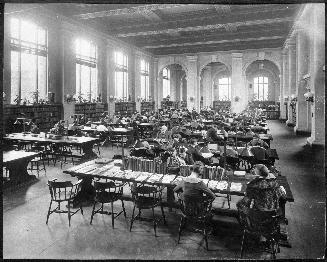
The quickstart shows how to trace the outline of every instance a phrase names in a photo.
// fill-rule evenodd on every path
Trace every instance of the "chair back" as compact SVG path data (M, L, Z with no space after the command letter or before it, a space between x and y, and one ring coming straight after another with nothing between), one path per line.
M131 192L132 190L132 194L133 202L138 204L140 205L155 206L160 204L161 202L162 188L157 186L150 186L142 184L138 184L140 185L133 186Z
M54 201L66 201L70 200L77 195L77 194L80 190L80 185L82 181L83 180L80 180L76 183L74 184L70 181L57 182L55 178L54 180L49 180L48 183L51 199Z
M195 197L183 196L183 199L179 197L180 207L182 214L188 218L199 220L197 219L202 219L208 216L211 210L213 199L206 196L200 197Z
M243 220L244 225L241 225L243 228L253 233L261 234L265 236L275 234L279 232L279 219L280 217L277 212L277 209L267 210L260 210L251 208L246 216L246 219Z
M266 149L262 148L264 147L257 146L253 146L250 150L254 156L255 159L258 160L265 160L266 158Z

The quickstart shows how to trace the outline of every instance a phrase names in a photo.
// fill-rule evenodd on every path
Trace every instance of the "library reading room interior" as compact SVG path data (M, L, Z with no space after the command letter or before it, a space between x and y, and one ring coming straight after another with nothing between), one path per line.
M325 128L325 3L258 4L180 3L171 3L35 3L7 3L3 5L3 94L1 116L1 141L3 181L3 259L107 259L152 260L321 259L325 258L326 247Z

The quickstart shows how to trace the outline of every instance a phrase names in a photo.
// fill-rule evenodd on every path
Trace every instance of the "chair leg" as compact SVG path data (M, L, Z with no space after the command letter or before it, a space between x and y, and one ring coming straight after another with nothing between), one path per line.
M208 247L207 231L205 222L203 222L204 230L204 238L206 246L206 250L209 250Z
M113 200L111 203L111 210L112 224L112 228L114 228L114 213L113 204Z
M153 224L154 228L155 236L157 236L156 231L156 221L154 212L154 208L152 207L153 220Z
M132 215L130 227L130 233L131 231L134 220L134 214L136 206L134 204Z
M47 216L46 224L48 224L48 220L50 215L52 203L52 199L50 202L50 203Z
M70 208L70 204L69 202L67 206L68 208L68 213L69 227L71 223L70 224L71 219Z
M123 212L124 214L125 219L126 217L126 213L123 200L121 200Z
M245 247L245 242L246 232L244 229L243 233L241 245L241 258L243 258Z
M80 204L80 210L82 215L84 215L83 211L82 204Z
M179 229L178 242L177 243L179 244L180 239L183 226L184 222L184 217L181 217Z
M94 213L95 209L96 201L94 201L92 212L91 217L90 224L92 224L93 219L95 212Z
M165 225L167 225L166 218L165 219L164 209L162 205L161 206L160 205L163 219Z

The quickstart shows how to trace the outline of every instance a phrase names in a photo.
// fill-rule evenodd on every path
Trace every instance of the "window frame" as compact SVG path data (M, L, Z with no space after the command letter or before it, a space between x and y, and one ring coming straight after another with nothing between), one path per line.
M10 17L9 30L10 52L10 56L12 56L12 52L17 52L18 56L18 97L19 101L23 100L22 97L22 53L34 55L35 59L36 73L35 88L32 92L37 92L37 100L39 100L40 89L39 84L39 56L45 57L45 89L44 91L45 95L44 99L48 98L47 97L49 85L48 56L48 28L45 26L41 26L37 23L29 19L18 17ZM32 42L28 41L22 39L22 27L24 22L32 24L35 28L35 34L36 42ZM17 37L12 36L12 30L13 20L18 20L18 33ZM17 97L13 98L13 93L12 80L11 78L10 91L10 104L12 104ZM40 31L44 31L44 44L40 43L39 34ZM10 63L11 69L12 67L12 60ZM29 97L30 96L26 95L25 99ZM12 69L10 73L12 78ZM14 95L17 96L17 94Z
M253 78L253 82L254 92L253 91L255 101L268 101L269 99L269 79L268 77L263 75L260 75ZM263 97L263 99L260 99L260 97ZM266 94L265 92L266 90Z
M223 76L218 79L218 101L231 101L231 77L229 76ZM221 87L225 87L227 86L228 95L227 99L221 99L221 96L220 91ZM227 79L227 84L222 84L219 82L223 79Z
M170 69L166 67L164 69L163 67L162 80L163 78L163 83L162 87L163 91L163 98L168 97L166 96L170 96ZM164 84L167 83L166 85Z
M141 78L140 76L141 85L141 98L146 100L148 99L150 95L149 82L149 62L143 59L141 60L140 61L140 72ZM144 67L142 67L142 64L144 64ZM144 93L144 96L142 96L142 93ZM143 88L144 90L144 92L142 92Z
M75 38L75 64L76 84L75 92L78 97L87 97L88 102L92 102L92 98L97 100L98 92L98 48L96 43L91 40L81 37ZM87 94L82 95L82 66L88 67L89 73L89 89ZM82 49L82 42L88 42L90 48L89 53L94 55L87 56L83 54ZM94 94L95 97L92 96L92 91L94 88L92 85L93 81L92 80L92 69L95 69L95 73L94 73L96 81L95 93ZM79 53L78 50L78 41L80 41L79 46ZM76 79L78 74L79 81ZM79 83L79 87L77 88L78 83ZM78 68L79 65L79 70Z
M115 73L115 79L114 77L115 83L114 85L115 89L115 97L119 99L128 100L129 95L128 84L128 56L122 51L115 51L114 53ZM122 97L119 97L118 94L117 90L119 87L117 86L118 82L117 80L118 74L116 74L120 72L124 73L123 74L122 81ZM122 56L123 63L121 65L119 62L119 55L123 55Z

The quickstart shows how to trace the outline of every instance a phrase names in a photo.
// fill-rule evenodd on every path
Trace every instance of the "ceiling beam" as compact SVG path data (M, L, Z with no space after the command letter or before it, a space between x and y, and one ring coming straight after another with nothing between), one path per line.
M175 32L193 32L206 30L219 29L228 27L249 26L259 25L266 24L280 23L293 21L293 17L286 17L284 18L280 18L268 19L258 20L246 21L230 23L223 23L206 25L176 28L160 30L148 31L141 32L116 34L117 35L114 36L123 38L124 37L146 36L150 35L167 34Z
M82 19L90 19L103 17L107 17L119 15L136 14L142 14L147 12L156 10L172 8L188 6L192 4L151 4L149 5L145 5L127 8L109 10L94 12L75 15L74 16L75 18Z
M165 48L174 47L182 47L186 46L203 45L215 44L230 43L243 42L256 41L269 40L284 39L285 37L286 36L282 36L278 35L278 36L259 37L240 39L224 40L212 41L192 42L187 43L183 43L177 44L178 43L173 44L159 45L145 46L142 48L149 49Z

